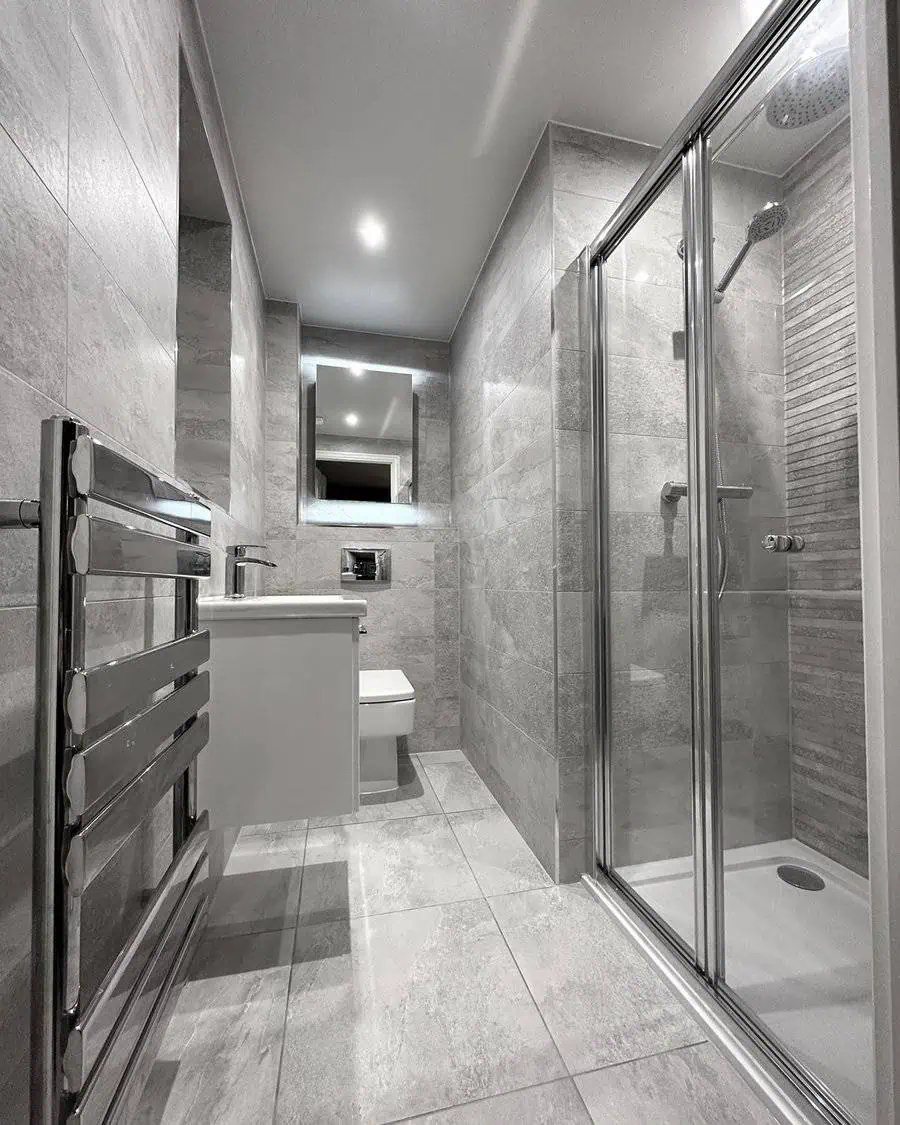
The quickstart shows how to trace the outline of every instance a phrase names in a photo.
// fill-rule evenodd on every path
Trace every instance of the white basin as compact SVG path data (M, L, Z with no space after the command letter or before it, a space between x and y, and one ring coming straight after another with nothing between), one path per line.
M210 744L198 760L198 805L208 808L213 827L249 825L356 812L359 800L359 619L366 614L366 600L335 595L288 596L198 599L200 625L209 629L211 642Z
M340 595L286 595L232 598L221 596L198 599L200 617L201 621L241 618L254 619L269 618L366 617L367 603L363 598L344 597Z

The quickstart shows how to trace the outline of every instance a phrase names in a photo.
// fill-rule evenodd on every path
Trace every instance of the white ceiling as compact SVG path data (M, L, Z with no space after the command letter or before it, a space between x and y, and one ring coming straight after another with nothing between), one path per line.
M553 119L654 144L663 142L764 6L763 0L199 0L211 55L268 296L301 301L306 323L440 339L448 339L544 124ZM371 210L388 226L388 245L378 255L365 252L354 233L359 217Z

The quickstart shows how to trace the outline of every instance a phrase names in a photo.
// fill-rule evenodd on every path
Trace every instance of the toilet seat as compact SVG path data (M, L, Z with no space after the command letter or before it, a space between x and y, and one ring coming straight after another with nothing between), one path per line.
M401 669L391 669L389 670L375 670L359 671L359 704L374 704L415 700L415 690Z

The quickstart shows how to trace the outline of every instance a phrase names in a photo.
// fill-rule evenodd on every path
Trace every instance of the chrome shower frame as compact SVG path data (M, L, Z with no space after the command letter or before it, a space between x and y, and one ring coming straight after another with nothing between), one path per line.
M594 813L595 877L586 877L589 886L667 976L705 1024L711 1037L731 1056L782 1121L845 1124L854 1121L823 1081L796 1059L725 982L723 809L721 769L722 751L716 541L715 396L712 337L715 278L713 274L710 135L815 7L819 0L775 0L751 30L581 258L581 275L588 283L592 389L595 574L594 623L595 710ZM689 470L688 488L693 702L692 788L695 913L694 950L661 918L654 913L614 870L610 706L612 700L606 433L606 262L680 171L683 185L686 364ZM877 1081L880 1107L894 1101L893 1064L882 1050Z

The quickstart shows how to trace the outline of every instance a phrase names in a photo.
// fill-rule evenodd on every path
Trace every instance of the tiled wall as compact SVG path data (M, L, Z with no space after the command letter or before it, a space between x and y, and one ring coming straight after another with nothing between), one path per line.
M844 122L787 175L784 186L791 217L784 234L784 328L787 509L791 530L807 537L804 553L789 557L791 724L794 835L859 873L867 872L867 821L860 556L855 313L855 279L849 122Z
M296 307L269 302L268 521L268 545L278 569L265 572L266 588L269 593L340 592L340 552L342 546L387 546L392 550L392 580L388 585L363 591L368 602L367 633L361 638L360 661L362 669L401 668L416 689L416 720L408 748L415 753L459 747L459 559L457 530L450 525L448 346L442 343L302 326L302 356L298 356ZM417 403L417 470L419 502L416 508L388 509L388 518L411 517L419 522L407 527L348 527L297 521L298 430L297 425L298 357L307 388L314 378L316 362L378 364L411 371ZM385 506L344 504L330 509L352 518L356 511L384 510ZM308 452L300 442L301 496L307 482ZM300 417L307 417L305 395Z
M231 475L231 225L182 215L179 220L179 280L177 310L177 380L175 437L175 470L180 478L188 481L205 496L228 510L230 498Z
M196 17L187 3L122 0L113 5L83 0L9 0L0 23L0 265L0 493L11 496L37 494L39 421L55 413L74 413L113 444L163 473L174 471L175 341L177 276L178 48L179 25L234 225L234 255L232 508L214 513L216 583L222 584L224 542L261 535L264 494L262 292ZM0 534L0 917L0 1099L4 1120L27 1120L29 944L36 534L24 531ZM106 659L172 635L171 600L157 583L112 583L100 579L90 584L89 658ZM103 896L85 921L86 933L98 936L91 973L96 976L105 955L99 939L120 929L166 853L168 816L163 806L157 821L103 878Z
M552 217L549 129L542 137L481 272L451 342L453 517L460 533L460 693L463 748L549 873L557 871L555 685L555 632L553 518L553 428L551 374Z

